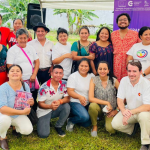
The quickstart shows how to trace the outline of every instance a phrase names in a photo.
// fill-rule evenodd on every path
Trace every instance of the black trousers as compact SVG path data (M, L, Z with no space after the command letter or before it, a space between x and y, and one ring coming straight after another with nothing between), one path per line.
M39 70L37 74L37 77L40 85L41 85L47 81L52 77L48 75L50 74L48 73L49 69L48 69L44 71Z

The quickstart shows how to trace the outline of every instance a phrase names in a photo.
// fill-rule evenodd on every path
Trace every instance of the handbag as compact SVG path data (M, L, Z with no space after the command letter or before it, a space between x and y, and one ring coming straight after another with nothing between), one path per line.
M71 73L73 73L77 71L78 69L78 61L74 60L72 64ZM79 49L79 56L81 56L81 50L80 41L78 41Z
M29 118L30 122L31 120L32 125L36 125L38 121L38 118L35 112L32 108L31 106L31 110L29 115L26 116ZM24 82L22 80L22 84L24 91L26 91Z
M26 53L23 49L24 48L21 48L18 44L18 46L22 51L27 58L32 67L32 74L34 70L33 65L30 59ZM35 89L39 89L40 85L39 87L39 83L37 77L36 78L34 83Z

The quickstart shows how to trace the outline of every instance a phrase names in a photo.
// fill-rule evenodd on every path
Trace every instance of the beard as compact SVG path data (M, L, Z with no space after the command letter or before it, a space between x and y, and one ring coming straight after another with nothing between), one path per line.
M126 29L130 26L129 25L124 27L118 26L120 29Z

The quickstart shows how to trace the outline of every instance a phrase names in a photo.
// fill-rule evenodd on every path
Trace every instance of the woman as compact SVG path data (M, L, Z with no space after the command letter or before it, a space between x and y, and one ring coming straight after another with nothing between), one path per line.
M13 26L14 30L12 33L11 31L8 37L8 42L9 48L16 44L17 44L16 35L16 31L21 28L23 28L23 21L21 19L17 18L18 19L13 20ZM28 32L29 36L28 41L31 41L32 40L32 36L31 36L30 32Z
M80 28L79 32L80 40L73 43L72 47L71 48L73 60L76 60L77 61L81 59L82 58L86 58L92 60L94 59L92 55L89 55L89 48L91 44L90 40L89 42L88 39L88 38L90 34L89 30L87 26L84 26Z
M92 65L91 63L93 72L96 76L97 72L96 71L98 63L100 62L98 61L107 61L109 64L111 72L113 72L113 49L111 41L111 36L110 31L107 27L103 27L98 31L97 35L96 42L91 45L89 50L91 55L93 55L94 59L94 65L92 62Z
M13 46L8 50L7 57L7 67L9 68L11 65L16 64L20 65L23 70L23 72L22 79L30 85L30 89L33 95L34 101L35 104L34 104L33 108L36 112L37 106L37 100L36 102L37 94L37 89L35 89L35 84L34 84L36 80L36 76L39 68L39 60L35 50L32 46L28 45L27 46L28 37L28 33L25 29L21 28L22 29L17 30L16 34L16 38L18 45L17 44ZM32 67L32 66L34 66L34 71ZM30 58L30 62L29 60Z
M25 108L24 110L20 110L14 109L14 105L15 101L16 93L17 90L24 91L21 80L22 76L22 70L20 66L18 65L11 65L13 66L9 67L8 72L9 81L0 86L0 144L2 149L8 149L7 137L6 136L8 130L11 125L15 126L16 127L16 131L22 134L27 135L31 133L33 129L32 125L30 121L27 116L30 112L31 108ZM31 99L28 99L27 103L32 106L34 103L33 98L29 98ZM29 86L25 83L25 88L27 92L30 92Z
M126 64L127 56L126 54L131 47L136 43L140 42L140 39L138 37L138 33L135 31L129 29L128 27L130 24L131 19L129 15L127 13L123 13L119 15L118 14L116 21L118 25L119 28L120 29L113 32L112 31L111 38L112 42L114 51L113 53L114 55L113 66L114 74L117 78L119 82L123 77L127 76Z
M66 130L71 131L69 132L73 131L73 127L75 123L76 124L86 127L87 127L92 124L91 123L90 118L88 113L89 99L88 97L89 85L91 78L95 76L94 75L91 71L90 61L86 58L82 58L79 62L78 71L75 72L69 76L67 84L67 91L70 97L70 100L71 114L74 116L69 118L67 123Z
M140 61L142 65L142 71L143 71L142 75L146 77L146 78L150 80L150 54L149 55L150 51L150 27L145 26L143 27L139 30L139 37L142 41L142 42L134 44L131 49L127 52L128 58L127 56L127 61L135 59Z
M52 53L52 61L54 65L57 64L61 65L63 67L64 71L64 73L63 80L67 80L69 76L71 73L72 61L71 48L71 44L67 42L68 38L68 34L67 30L62 28L58 28L57 33L57 39L58 41L54 47L53 46Z
M1 85L5 82L7 81L6 64L6 60L7 52L8 51L6 47L4 45L0 44L0 85ZM1 30L0 32L0 40L2 36L1 34Z
M2 27L1 24L2 26L2 16L0 13L0 27L1 37L0 44L5 45L3 46L7 46L8 37L10 33L10 29L6 27Z
M97 117L102 114L102 109L103 109L105 105L108 111L105 115L105 127L107 131L111 134L115 133L115 131L112 127L111 122L113 118L118 112L119 111L117 107L116 89L118 89L119 83L117 79L113 77L111 72L109 66L108 62L104 61L102 61L98 64L98 68L97 71L99 75L100 76L96 76L91 79L89 89L89 100L91 103L89 107L89 113L93 127L91 131L91 136L96 137L97 135Z

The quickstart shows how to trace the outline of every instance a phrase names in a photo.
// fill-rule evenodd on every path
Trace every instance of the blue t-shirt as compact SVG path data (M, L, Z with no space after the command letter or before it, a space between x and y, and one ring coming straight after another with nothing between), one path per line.
M0 108L2 108L4 106L11 107L9 108L14 108L14 105L16 93L6 81L5 83L0 86ZM26 92L30 92L30 89L27 83L24 83L25 85ZM9 117L16 118L19 116L17 115L13 116L11 116ZM20 91L24 91L23 87L21 87Z

